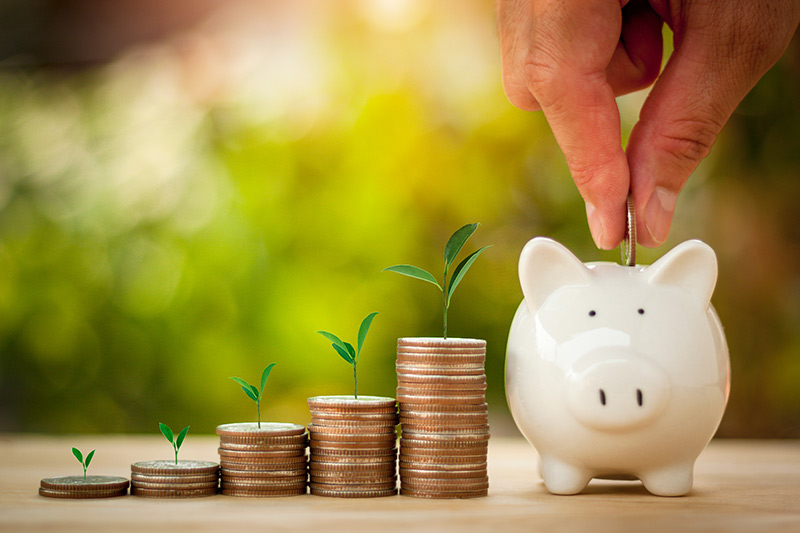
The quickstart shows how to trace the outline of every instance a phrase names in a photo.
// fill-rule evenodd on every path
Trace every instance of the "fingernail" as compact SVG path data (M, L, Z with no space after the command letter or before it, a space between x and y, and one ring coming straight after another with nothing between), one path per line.
M651 239L659 245L663 243L667 238L677 199L677 194L662 187L656 187L645 207L645 226L650 235Z
M603 249L608 249L604 246L603 237L604 233L600 218L593 204L586 203L586 211L589 228L594 241L597 247Z

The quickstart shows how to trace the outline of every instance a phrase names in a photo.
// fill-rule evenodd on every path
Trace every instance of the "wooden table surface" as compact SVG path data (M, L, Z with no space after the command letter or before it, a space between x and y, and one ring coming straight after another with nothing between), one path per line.
M348 500L307 495L287 498L246 499L223 496L178 500L151 500L131 496L92 500L58 500L38 496L37 491L41 478L81 474L81 468L70 452L73 445L86 452L97 449L89 474L130 476L129 464L136 461L169 458L172 450L161 436L91 436L57 437L29 435L0 435L0 531L121 531L231 531L231 526L266 531L311 530L329 532L446 531L528 531L590 531L594 533L625 531L773 531L800 532L800 441L714 440L696 462L694 489L686 497L664 498L649 495L638 482L593 481L581 496L556 496L547 493L539 477L536 452L522 439L492 439L489 450L490 496L471 500L429 500L398 496L385 498ZM188 436L179 458L218 461L216 436Z

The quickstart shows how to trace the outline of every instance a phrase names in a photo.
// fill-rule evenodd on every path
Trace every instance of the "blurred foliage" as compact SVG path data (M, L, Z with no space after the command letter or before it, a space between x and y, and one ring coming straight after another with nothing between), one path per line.
M452 300L450 334L488 340L488 396L496 435L510 428L502 383L507 330L521 297L516 272L518 252L533 235L551 235L586 260L619 260L618 251L599 252L591 242L581 201L543 116L513 109L502 94L492 3L361 2L291 3L225 10L192 31L129 49L109 63L82 70L16 68L0 72L0 430L55 432L154 432L158 420L210 434L217 424L253 419L253 408L228 375L254 381L267 362L277 361L262 406L264 420L308 422L307 396L347 393L353 377L315 330L352 331L367 312L379 311L360 361L360 392L394 396L394 349L397 336L438 336L442 313L435 290L380 271L391 264L409 263L436 270L446 238L462 224L481 221L473 246L493 245L475 264ZM720 278L714 301L727 331L733 366L733 391L721 436L800 436L800 229L800 135L800 48L796 39L786 56L748 96L682 194L669 242L659 250L639 250L646 264L680 241L701 237L720 255ZM645 94L620 98L624 131L629 132Z

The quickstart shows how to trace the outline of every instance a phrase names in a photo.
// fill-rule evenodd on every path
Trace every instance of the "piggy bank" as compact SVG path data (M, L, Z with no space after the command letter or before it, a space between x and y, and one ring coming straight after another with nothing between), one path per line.
M528 242L520 255L519 274L524 297L511 326L506 359L506 391L511 413L520 430L540 455L541 474L547 489L554 494L575 494L583 490L592 478L639 479L647 490L660 497L685 495L692 487L694 462L715 433L723 414L729 393L729 354L722 327L710 300L717 277L716 255L708 245L694 239L680 244L650 266L625 266L604 262L584 264L564 246L550 239L538 237Z

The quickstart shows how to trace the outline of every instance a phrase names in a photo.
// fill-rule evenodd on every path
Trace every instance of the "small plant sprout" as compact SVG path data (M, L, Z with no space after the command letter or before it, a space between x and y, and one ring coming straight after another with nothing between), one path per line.
M260 389L240 378L236 377L228 378L238 383L249 398L256 402L258 415L258 428L261 429L261 419L260 404L263 397L263 394L267 381L272 369L276 363L271 363L262 372L260 383Z
M164 436L172 445L174 449L175 457L175 464L178 464L178 452L185 438L188 433L190 426L184 427L175 440L173 432L171 428L165 424L159 422L159 427L161 432Z
M87 476L86 472L96 450L93 450L84 458L80 450L75 447L72 448L72 453L81 464L83 468L84 476L84 482Z
M357 349L352 346L352 344L343 341L335 335L326 331L316 331L320 334L332 342L332 346L337 353L347 362L352 365L353 369L354 383L354 396L357 400L357 388L358 384L357 377L357 365L362 347L372 322L378 312L373 312L365 317L362 321L358 332Z
M432 274L416 266L404 264L387 267L384 271L394 272L431 283L437 287L442 293L443 323L443 338L447 339L447 314L453 293L469 269L480 254L490 246L483 247L471 253L456 266L448 281L449 269L466 242L478 228L479 223L465 225L459 229L451 236L446 244L444 252L444 266L443 281L441 286Z

